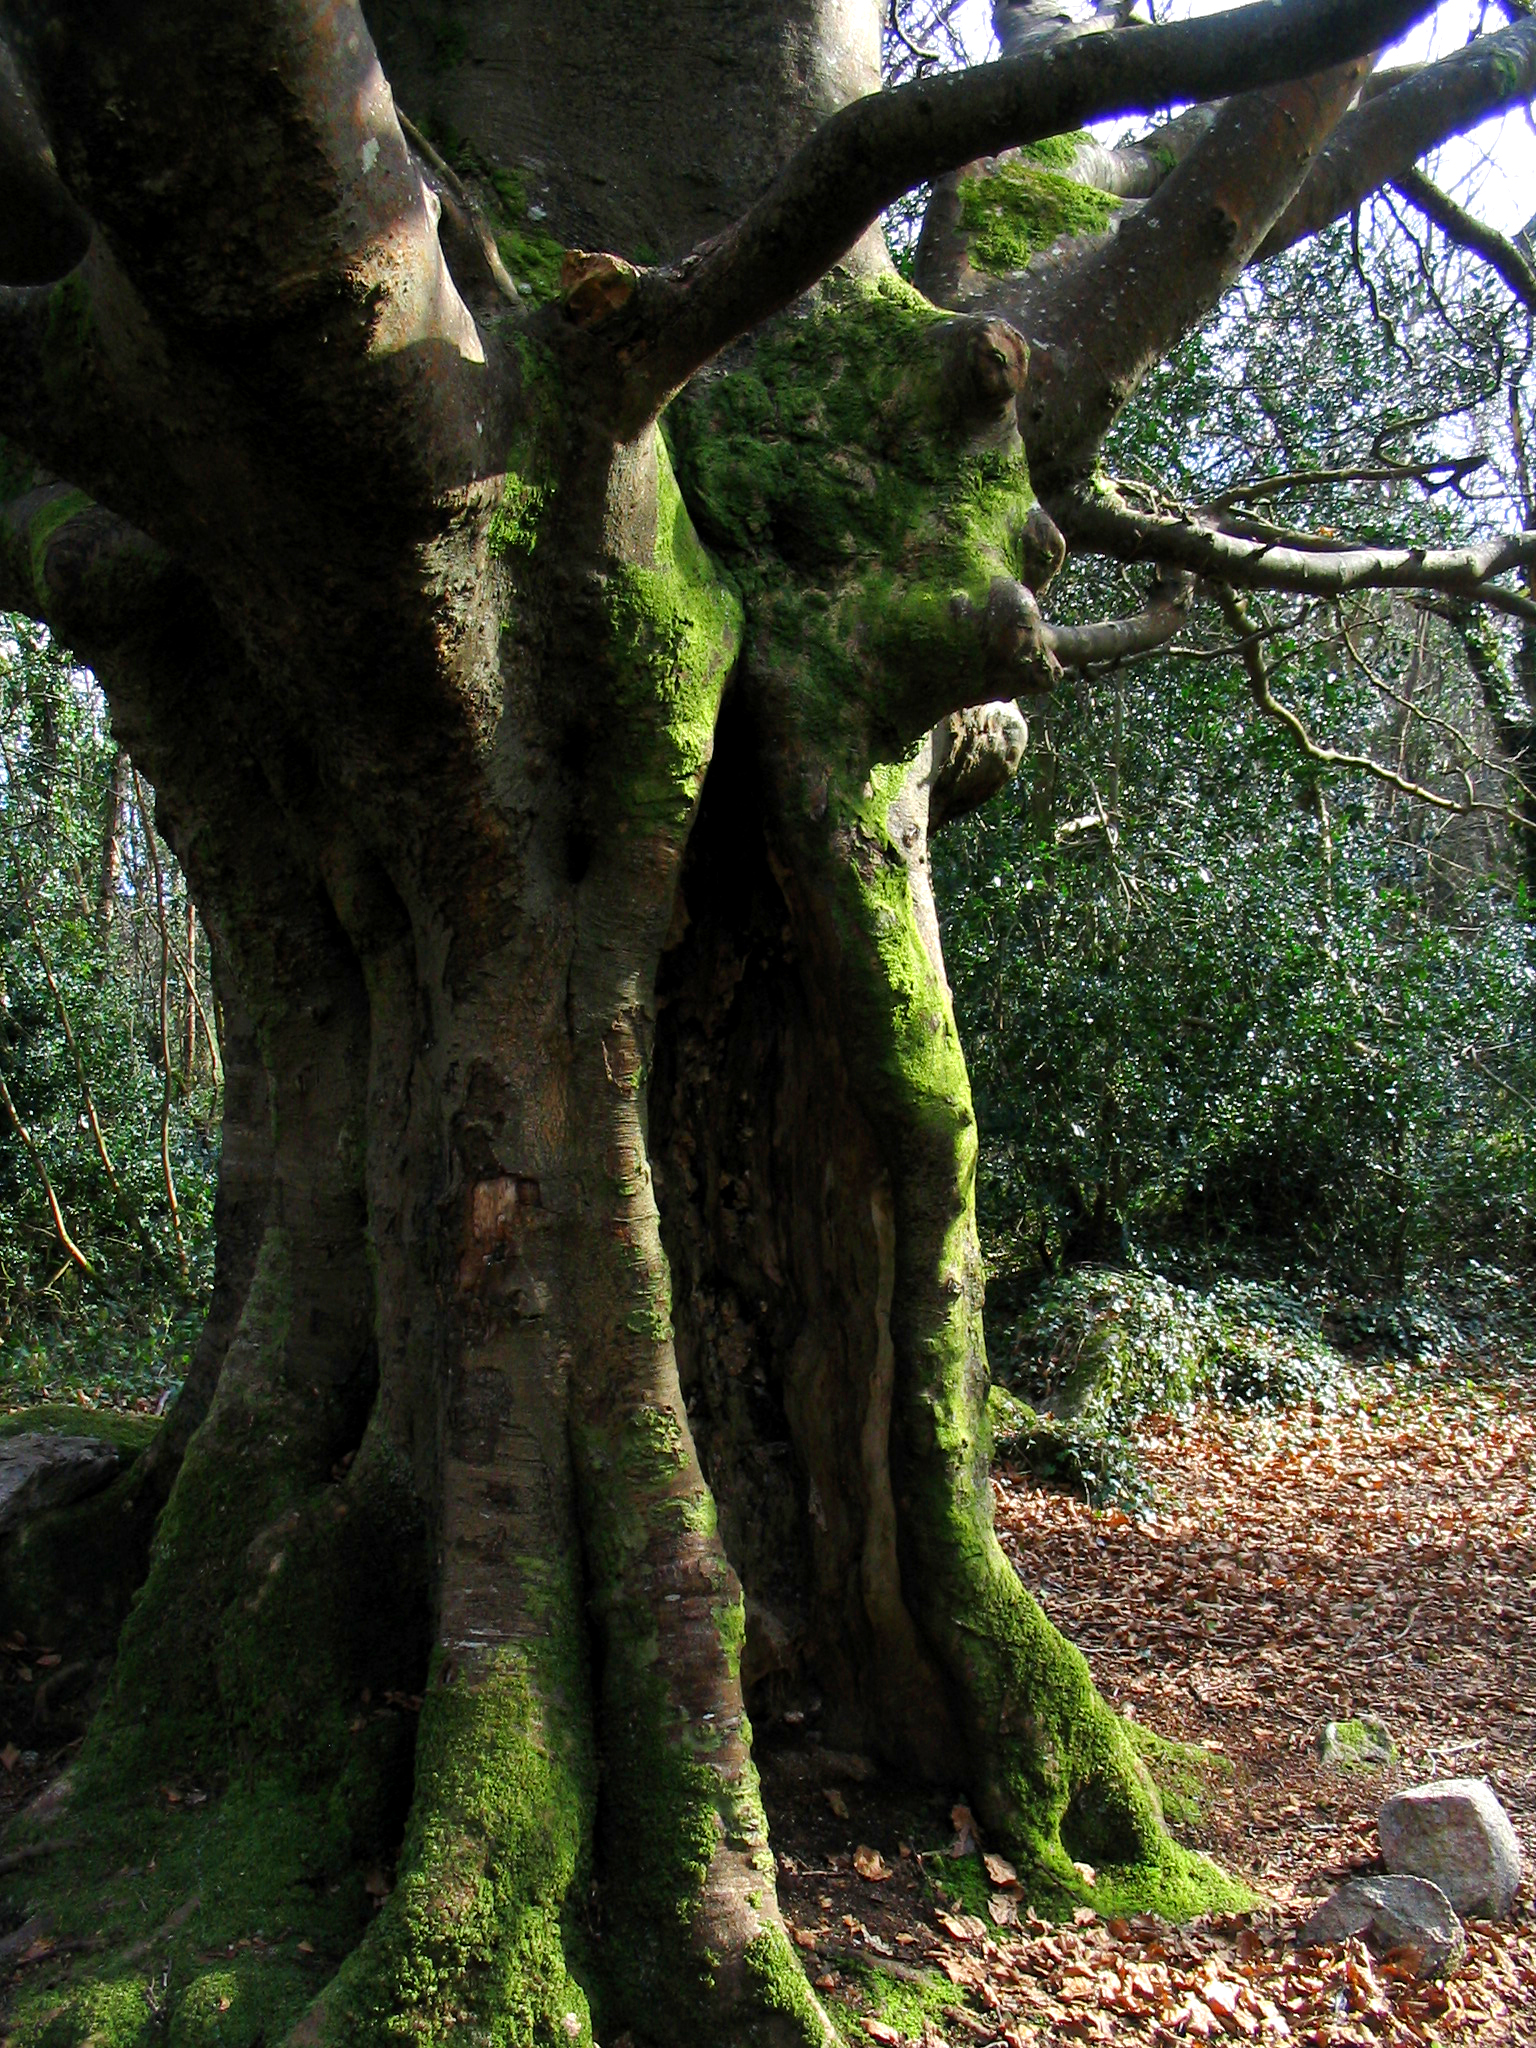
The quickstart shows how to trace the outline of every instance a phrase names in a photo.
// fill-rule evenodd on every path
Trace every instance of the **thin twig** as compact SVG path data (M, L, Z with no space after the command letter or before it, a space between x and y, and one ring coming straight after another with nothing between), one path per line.
M3 1077L0 1075L0 1103L4 1108L13 1130L27 1152L40 1181L60 1245L70 1259L89 1277L95 1278L94 1270L71 1236L45 1163L30 1131L21 1119Z
M1344 768L1367 774L1385 785L1441 811L1467 815L1477 812L1499 816L1511 823L1533 830L1533 821L1524 820L1511 806L1491 804L1476 798L1468 782L1468 797L1459 801L1430 790L1369 757L1317 745L1298 713L1273 696L1260 642L1261 636L1241 598L1228 586L1216 586L1216 597L1233 630L1242 635L1241 650L1253 700L1262 713L1288 731L1305 758L1320 766Z
M1476 254L1495 271L1523 304L1536 311L1536 269L1516 244L1476 218L1414 168L1397 175L1392 181L1405 198L1452 240Z
M75 1066L83 1103L99 1160L114 1196L123 1208L127 1205L104 1138L82 1056L63 994L56 979L36 918L20 852L11 837L7 848L16 879L19 899L26 919L34 951L52 996L64 1036ZM15 767L4 739L0 736L0 753L12 788L18 787ZM7 830L10 834L10 818L7 812Z
M1388 463L1363 467L1290 471L1231 487L1211 500L1214 509L1224 509L1251 499L1265 499L1292 489L1330 484L1357 482L1420 482L1429 490L1439 490L1487 465L1487 455L1475 455L1458 458L1448 458L1424 464ZM1437 476L1443 477L1441 482L1430 481Z
M1376 671L1355 644L1350 626L1341 621L1341 638L1348 654L1374 689L1405 712L1409 723L1415 719L1444 735L1475 765L1496 773L1508 775L1525 793L1529 794L1517 773L1505 762L1495 760L1479 751L1466 734L1452 722L1422 708L1396 689Z

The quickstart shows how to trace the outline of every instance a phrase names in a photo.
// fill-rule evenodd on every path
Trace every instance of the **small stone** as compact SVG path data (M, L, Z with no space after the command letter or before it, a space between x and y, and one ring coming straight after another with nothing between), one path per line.
M1416 1876L1387 1875L1352 1880L1333 1893L1310 1917L1298 1934L1299 1947L1335 1945L1361 1937L1377 1955L1409 1946L1420 1953L1417 1975L1438 1975L1455 1968L1466 1950L1461 1923L1445 1894L1435 1884Z
M1382 1722L1374 1716L1363 1715L1343 1722L1327 1721L1320 1727L1314 1740L1314 1748L1320 1764L1341 1769L1385 1766L1398 1761L1398 1752L1389 1732Z
M88 1437L25 1432L0 1440L0 1536L45 1509L72 1502L100 1489L112 1478L122 1459L115 1443Z
M1424 1878L1439 1886L1458 1912L1498 1919L1507 1917L1520 1885L1523 1867L1520 1845L1508 1816L1488 1784L1479 1778L1437 1781L1396 1794L1383 1805L1377 1820L1383 1861L1389 1870Z

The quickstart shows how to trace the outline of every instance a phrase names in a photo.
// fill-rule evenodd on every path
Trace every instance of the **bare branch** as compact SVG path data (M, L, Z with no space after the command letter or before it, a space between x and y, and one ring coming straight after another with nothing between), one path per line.
M1265 501L1292 489L1355 482L1416 482L1430 490L1445 489L1486 465L1488 459L1484 454L1464 457L1449 457L1426 463L1384 463L1352 468L1347 467L1284 472L1232 486L1210 501L1213 510L1221 510L1249 501Z
M1100 621L1080 626L1046 626L1046 645L1065 670L1113 665L1143 655L1169 643L1186 622L1193 591L1193 578L1180 572L1160 576L1149 604L1141 613L1125 619Z
M10 863L16 882L18 894L36 958L50 992L75 1069L82 1100L98 1158L115 1199L125 1209L127 1205L102 1130L93 1093L65 998L56 978L34 910L21 850L8 830ZM15 767L4 739L0 736L0 756L13 791L18 785Z
M1417 170L1407 170L1392 181L1404 197L1455 242L1481 257L1504 281L1514 295L1529 308L1536 311L1536 268L1515 243L1474 217Z
M0 1075L0 1106L4 1107L10 1125L27 1154L41 1185L58 1242L70 1261L89 1277L96 1277L89 1261L72 1238L45 1162L30 1130L21 1119L4 1079Z
M598 329L621 379L614 406L618 431L630 433L721 348L793 299L845 255L881 210L909 189L981 156L1116 115L1144 113L1175 99L1205 100L1281 82L1379 47L1428 10L1427 0L1288 0L1288 4L1251 5L1193 21L1107 30L1052 44L1018 59L921 80L857 101L823 124L736 226L673 268L642 275Z
M1441 735L1472 765L1504 775L1527 797L1531 793L1510 763L1486 755L1465 732L1451 721L1425 709L1391 684L1368 659L1356 643L1355 631L1341 616L1339 638L1349 658L1376 692L1404 713L1404 734L1410 724L1418 723Z
M1418 69L1389 90L1375 94L1342 122L1291 205L1270 231L1253 260L1260 261L1275 255L1359 206L1378 187L1398 180L1426 153L1493 114L1529 101L1536 92L1536 20L1523 20L1500 32L1482 37L1458 53Z
M1095 490L1077 491L1051 503L1050 510L1069 539L1123 561L1157 561L1221 583L1330 597L1365 588L1436 591L1468 598L1523 619L1536 620L1536 602L1493 583L1491 579L1536 562L1536 531L1465 549L1401 548L1347 548L1316 552L1247 539L1224 530L1209 513L1193 510L1140 512L1132 509L1110 484Z
M1091 472L1102 437L1149 369L1206 317L1241 274L1260 240L1303 181L1313 155L1355 97L1369 60L1362 58L1313 78L1232 98L1215 111L1205 135L1145 205L1121 216L1112 235L1068 240L1013 276L999 279L967 273L975 302L1006 314L1030 339L1035 352L1032 380L1020 406L1020 421L1036 486L1047 493Z
M1493 804L1477 799L1468 780L1465 800L1448 798L1365 756L1317 745L1298 713L1274 697L1261 644L1262 637L1241 598L1231 588L1218 586L1215 594L1230 625L1241 636L1240 645L1253 699L1260 712L1288 733L1305 759L1319 766L1342 768L1362 773L1436 810L1461 815L1484 813L1500 816L1510 823L1523 824L1524 820L1508 804Z

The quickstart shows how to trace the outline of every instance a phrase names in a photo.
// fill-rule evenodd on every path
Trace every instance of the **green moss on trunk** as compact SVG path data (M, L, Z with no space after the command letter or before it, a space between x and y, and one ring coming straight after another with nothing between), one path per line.
M985 175L962 178L959 189L962 227L969 238L969 257L975 268L998 276L1025 269L1033 257L1059 239L1105 233L1121 205L1114 196L1065 175L1064 171L1012 158L992 166Z

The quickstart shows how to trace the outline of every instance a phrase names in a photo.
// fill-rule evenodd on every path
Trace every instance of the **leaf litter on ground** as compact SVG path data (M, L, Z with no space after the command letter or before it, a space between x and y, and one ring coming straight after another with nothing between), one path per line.
M1374 1815L1391 1790L1436 1776L1485 1776L1511 1814L1531 1869L1536 1852L1536 1383L1511 1370L1473 1376L1438 1370L1376 1385L1343 1412L1313 1401L1256 1416L1201 1404L1182 1416L1144 1418L1135 1449L1155 1506L1100 1511L1004 1466L994 1478L999 1537L1054 1621L1088 1652L1098 1684L1119 1710L1162 1737L1203 1748L1223 1765L1175 1831L1253 1886L1260 1908L1173 1927L1150 1915L1107 1920L1082 1905L1065 1925L1043 1919L963 1802L920 1854L880 1835L882 1786L850 1788L855 1834L840 1848L827 1807L789 1802L766 1773L787 1922L849 2039L1020 2048L1058 2041L1295 2041L1316 2048L1372 2043L1536 2044L1536 1932L1529 1877L1509 1924L1468 1921L1466 1963L1445 1982L1417 1978L1411 1951L1377 1958L1360 1945L1298 1952L1297 1931L1315 1905L1346 1878L1380 1866ZM1376 1714L1398 1744L1395 1765L1340 1769L1320 1763L1313 1744L1320 1724ZM985 1898L956 1884L955 1847L964 1847ZM858 1873L873 1853L891 1874L870 1882Z

